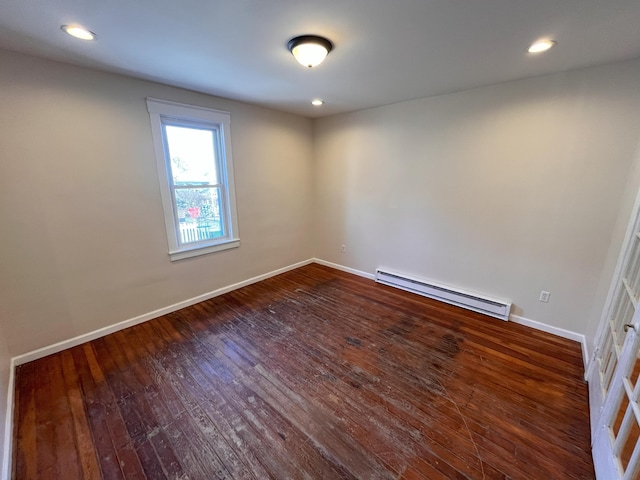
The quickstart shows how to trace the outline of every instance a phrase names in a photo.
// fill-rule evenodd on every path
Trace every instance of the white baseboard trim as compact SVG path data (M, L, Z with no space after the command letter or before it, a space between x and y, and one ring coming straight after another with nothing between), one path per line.
M10 361L10 370L7 395L7 403L5 415L5 426L4 437L0 475L0 480L10 480L11 472L11 458L13 434L13 416L15 381L15 363L12 358Z
M313 258L263 274L251 278L174 304L141 315L130 319L77 336L76 337L17 356L12 359L16 366L44 357L124 329L201 302L266 279L309 264L314 262Z
M588 355L585 336L582 334L550 325L520 316L511 314L509 320L512 322L562 337L571 340L575 341L580 343L582 348L583 363L586 371L588 360Z
M363 277L368 279L375 280L375 274L369 273L348 267L317 258L314 258L312 262L329 267L349 273Z
M585 336L583 334L581 343L582 347L582 351L584 368L584 377L585 381L588 381L588 374L592 364L588 344Z
M585 339L584 335L575 332L550 325L520 316L511 314L509 320L513 322L539 330L582 343Z

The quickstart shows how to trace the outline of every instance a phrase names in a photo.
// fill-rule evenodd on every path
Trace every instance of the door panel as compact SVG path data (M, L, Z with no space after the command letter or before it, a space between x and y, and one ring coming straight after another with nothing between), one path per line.
M639 196L616 272L609 301L605 309L594 360L596 368L591 368L588 379L594 462L597 478L604 480L640 480L640 352L640 309L637 302L640 296L640 200Z
M637 480L640 474L640 361L638 357L640 350L640 336L636 333L640 326L640 309L634 316L626 332L622 329L625 340L619 353L618 362L605 397L600 420L595 433L593 449L594 461L597 478L609 480Z

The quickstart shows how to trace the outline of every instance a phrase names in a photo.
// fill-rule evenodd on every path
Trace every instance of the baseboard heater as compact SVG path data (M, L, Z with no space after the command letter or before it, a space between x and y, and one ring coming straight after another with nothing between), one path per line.
M384 269L377 269L375 278L377 282L398 288L437 300L484 314L506 321L509 319L511 303L479 295L444 285L409 277L403 274L394 273Z

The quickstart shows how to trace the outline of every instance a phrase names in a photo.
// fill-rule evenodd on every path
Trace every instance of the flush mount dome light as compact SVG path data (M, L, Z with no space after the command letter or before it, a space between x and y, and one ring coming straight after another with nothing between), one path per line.
M327 39L323 37L311 35L306 35L293 38L288 43L288 48L298 62L302 65L310 68L319 65L333 48L333 44Z
M527 50L528 53L541 53L546 51L550 49L555 46L557 42L553 40L541 40L536 42L535 42L528 47Z
M65 32L70 35L76 38L84 40L93 40L96 38L96 34L78 25L62 25L60 28Z
M313 99L311 102L312 105L315 106L322 106L325 102L321 99Z

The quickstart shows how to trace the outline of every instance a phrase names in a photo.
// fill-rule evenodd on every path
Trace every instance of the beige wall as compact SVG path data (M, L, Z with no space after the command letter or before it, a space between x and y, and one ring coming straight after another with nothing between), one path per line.
M516 315L584 334L591 315L602 308L602 295L593 303L605 265L615 223L640 133L640 60L507 83L327 118L314 123L315 161L315 232L317 257L371 273L381 266L513 301ZM551 291L551 300L547 305L537 300L542 289ZM347 244L347 253L340 253L340 245Z
M7 52L0 52L0 220L3 236L0 252L0 311L9 350L13 356L107 326L312 257L310 231L312 148L311 121L300 117L139 80L60 64ZM149 121L145 100L148 96L231 111L231 126L241 244L240 248L171 263L169 258Z

